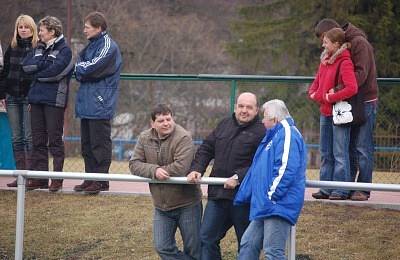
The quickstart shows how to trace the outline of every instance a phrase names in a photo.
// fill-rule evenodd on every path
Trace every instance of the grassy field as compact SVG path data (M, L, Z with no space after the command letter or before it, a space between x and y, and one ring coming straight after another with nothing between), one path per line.
M26 193L24 259L158 259L152 245L152 204L149 196L87 196L76 194L50 194L46 192L31 191ZM399 234L400 220L400 211L378 210L367 208L334 205L308 202L305 206L297 226L296 245L296 252L303 259L374 259L385 260L400 259L400 238ZM13 259L15 234L16 192L12 191L0 191L0 259ZM222 243L223 259L232 260L236 258L236 244L233 232L231 230Z

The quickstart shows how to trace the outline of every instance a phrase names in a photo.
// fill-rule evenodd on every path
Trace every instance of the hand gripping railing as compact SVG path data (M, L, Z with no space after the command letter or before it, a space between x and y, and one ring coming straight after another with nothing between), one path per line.
M186 177L172 177L165 181L159 181L127 174L112 174L65 172L31 171L21 170L0 170L0 176L17 177L17 181L18 185L17 190L17 205L16 226L15 259L19 260L23 260L23 247L24 225L24 212L25 190L26 178L32 178L77 179L104 181L115 181L138 182L159 183L182 184L189 184ZM306 181L306 187L323 188L340 188L356 190L396 191L400 193L400 185L396 184L388 184L341 182L313 181ZM288 242L288 259L293 260L295 259L295 239L296 227L292 226ZM200 184L204 184L223 185L227 178L203 177L199 183Z

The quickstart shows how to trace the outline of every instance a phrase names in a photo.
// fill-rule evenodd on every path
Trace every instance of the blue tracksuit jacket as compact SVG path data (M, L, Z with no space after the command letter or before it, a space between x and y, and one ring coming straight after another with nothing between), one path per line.
M104 30L98 36L91 38L89 43L80 53L75 68L76 79L81 83L77 94L75 108L76 117L86 119L111 119L115 113L118 96L118 88L122 63L121 53L118 46Z
M303 205L305 186L305 175L307 159L307 152L305 144L300 133L297 129L292 118L288 117L267 131L257 150L250 168L245 178L241 184L234 201L235 205L247 203L251 203L250 210L250 221L271 216L279 216L285 219L293 225L296 223Z

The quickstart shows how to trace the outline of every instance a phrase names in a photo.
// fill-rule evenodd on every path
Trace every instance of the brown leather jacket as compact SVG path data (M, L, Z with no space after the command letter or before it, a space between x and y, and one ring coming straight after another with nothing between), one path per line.
M155 172L157 168L161 167L167 171L171 177L182 177L188 174L189 168L194 155L194 145L190 133L180 126L176 124L173 132L161 140L154 129L149 129L141 133L136 144L133 155L129 162L129 167L132 174L148 178L155 179ZM200 202L201 198L201 191L199 185L185 184L149 184L153 200L154 206L161 210L166 211L194 204Z

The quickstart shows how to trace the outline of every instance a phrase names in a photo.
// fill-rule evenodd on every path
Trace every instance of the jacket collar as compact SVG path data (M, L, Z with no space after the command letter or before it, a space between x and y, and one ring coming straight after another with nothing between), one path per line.
M16 41L17 39L17 45L20 47L27 47L32 45L32 42L33 36L29 37L30 38L22 39L17 33Z
M151 139L158 140L165 140L169 138L169 137L173 135L176 130L177 126L177 124L175 124L173 131L169 134L160 138L158 135L157 131L153 128L152 127L150 132L151 134Z
M253 118L254 119L244 124L239 124L239 123L236 118L235 113L233 113L232 116L233 120L238 127L240 128L244 128L249 126L252 125L258 121L259 121L259 116L257 115Z
M320 59L321 59L321 63L322 63L325 65L329 64L333 64L336 60L346 49L350 49L351 45L351 44L347 42L343 44L333 55L329 56L329 55L326 50L326 48L322 53Z
M48 45L46 45L46 49L52 48L60 42L64 42L64 37L62 33L61 35L54 40L54 42L52 42Z
M266 130L266 134L262 141L262 143L269 143L278 131L283 128L283 126L282 121L286 121L290 127L295 125L294 121L292 117L286 117L286 118L276 124L275 126L270 129L268 129Z
M89 39L90 42L92 42L96 41L100 38L107 34L107 32L105 31L103 31L101 32L95 36Z

